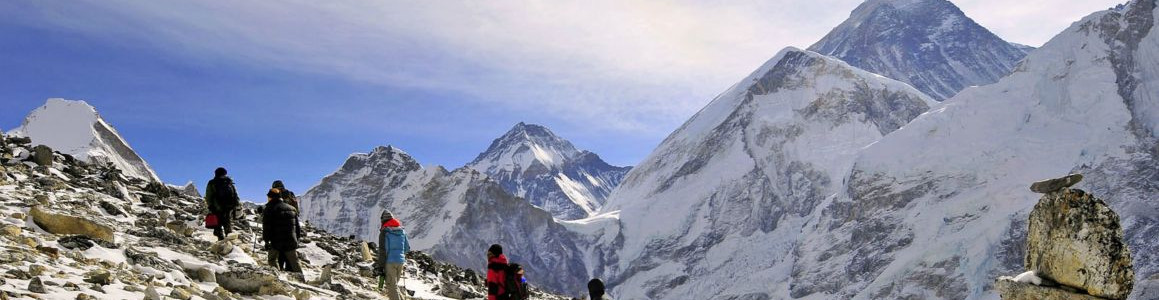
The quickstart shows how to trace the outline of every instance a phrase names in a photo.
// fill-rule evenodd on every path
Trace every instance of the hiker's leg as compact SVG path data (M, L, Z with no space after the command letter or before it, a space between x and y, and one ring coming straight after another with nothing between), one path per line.
M299 261L299 258L295 250L286 250L282 252L286 259L286 270L290 272L301 273L302 271Z
M386 291L387 295L390 300L401 300L403 299L398 285L404 265L397 263L387 263L385 268L386 270Z
M280 255L280 251L271 248L267 250L267 261L268 265L272 266L278 269L281 269L279 265L277 263L277 259Z

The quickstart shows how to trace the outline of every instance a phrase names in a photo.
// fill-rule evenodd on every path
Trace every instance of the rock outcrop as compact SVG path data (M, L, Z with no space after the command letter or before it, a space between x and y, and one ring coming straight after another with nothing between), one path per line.
M1130 252L1125 241L1118 215L1103 201L1081 190L1068 188L1082 179L1081 175L1074 174L1067 177L1035 183L1031 190L1046 192L1029 216L1025 268L1050 284L1004 277L1000 279L997 286L1003 299L1078 299L1088 295L1096 297L1091 299L1125 299L1130 295L1133 285L1134 275Z
M74 234L83 235L91 238L105 241L111 243L115 243L114 236L114 231L111 227L94 222L83 218L47 212L38 206L33 206L29 213L32 216L34 223L50 233L59 234Z

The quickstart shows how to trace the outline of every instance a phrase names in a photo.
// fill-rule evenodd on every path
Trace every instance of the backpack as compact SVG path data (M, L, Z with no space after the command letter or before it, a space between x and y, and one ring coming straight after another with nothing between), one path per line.
M518 273L518 271L522 270L522 266L516 263L509 263L504 271L504 279L505 283L504 290L506 294L501 298L509 300L524 300L529 298L526 292L525 282Z
M216 178L213 180L214 190L213 200L219 209L231 209L236 208L239 204L239 199L231 180L226 177Z

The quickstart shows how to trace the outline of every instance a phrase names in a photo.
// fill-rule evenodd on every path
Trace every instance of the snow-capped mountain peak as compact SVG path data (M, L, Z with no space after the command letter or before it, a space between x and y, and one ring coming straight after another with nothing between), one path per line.
M570 142L557 136L544 126L520 122L502 136L494 140L490 147L469 164L473 168L487 173L510 172L541 172L559 169L564 162L576 158L580 153Z
M607 196L629 169L609 165L592 152L579 150L570 142L556 135L543 126L520 122L502 136L494 140L490 147L467 166L494 178L510 193L526 199L531 203L550 212L557 218L570 220L587 217L601 208Z
M946 99L967 87L992 83L1009 73L1020 59L1025 56L1027 50L1004 41L966 16L959 8L945 0L871 0L863 3L852 12L849 18L808 49L839 58L856 67L910 84L939 101Z
M127 175L153 181L161 181L156 173L128 144L114 128L101 117L94 107L83 101L54 98L47 100L45 104L31 112L19 127L9 132L10 135L32 138L33 144L42 144L62 153L68 154L80 160L98 164L111 163Z

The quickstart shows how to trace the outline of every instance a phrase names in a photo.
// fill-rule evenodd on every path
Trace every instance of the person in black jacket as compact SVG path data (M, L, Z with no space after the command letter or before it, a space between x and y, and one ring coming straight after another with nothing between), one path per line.
M278 257L284 255L286 263L285 270L296 273L300 273L301 269L296 251L299 245L298 234L298 212L291 206L282 200L281 191L275 187L266 194L269 200L262 210L262 237L267 246L268 254L267 261L271 266L278 267Z
M240 203L234 184L231 178L227 176L227 169L220 167L215 170L215 177L208 182L205 197L209 211L216 216L220 225L214 228L214 235L221 241L232 232L232 221L234 217L233 213Z

